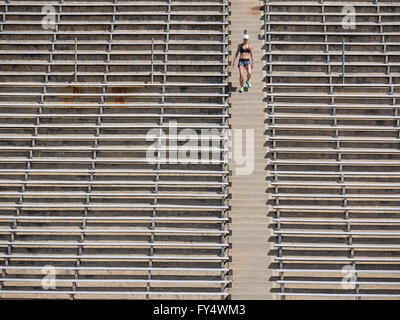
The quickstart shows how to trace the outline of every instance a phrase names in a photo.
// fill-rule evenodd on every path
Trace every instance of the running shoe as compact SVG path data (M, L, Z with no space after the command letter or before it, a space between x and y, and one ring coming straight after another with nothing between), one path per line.
M250 81L246 81L247 87L249 88L253 87L252 86Z
M244 87L242 87L239 89L239 93L243 93L244 91Z

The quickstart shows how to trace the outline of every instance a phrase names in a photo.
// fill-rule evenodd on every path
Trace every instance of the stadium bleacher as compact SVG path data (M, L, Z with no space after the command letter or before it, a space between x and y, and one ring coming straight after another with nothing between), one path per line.
M240 297L247 299L398 299L400 295L400 170L400 50L400 2L379 0L345 1L330 0L244 1L206 0L74 0L24 1L0 0L0 298L225 299ZM257 52L253 88L242 95L229 93L236 81L236 66L228 69L230 51L240 39L246 29ZM236 176L230 162L230 129L252 127L255 131L255 170L250 176ZM197 162L185 163L187 138L211 138L195 147L196 155L209 155ZM265 32L261 18L264 10Z
M227 167L226 154L227 106L227 26L228 4L223 1L133 1L113 0L59 1L1 1L0 58L0 256L1 267L0 292L2 298L179 298L224 299L228 297L227 236ZM175 123L178 135L184 129L196 137L204 130L215 130L212 138L218 144L199 146L198 151L220 154L219 160L188 164L182 163L175 156L168 158L184 141L175 146L167 143L172 136L167 136L171 123ZM55 273L56 288L43 289L42 279L50 271ZM154 143L155 160L149 163L146 153ZM149 141L147 134L151 129L159 132L153 141Z
M353 299L400 298L399 266L400 258L399 208L400 120L399 114L400 80L399 29L400 4L393 1L273 1L265 0L265 30L266 60L268 73L266 87L268 100L269 118L270 159L269 174L273 199L271 203L274 220L275 245L276 295L282 299ZM354 29L345 23L355 18ZM356 15L344 18L350 12Z

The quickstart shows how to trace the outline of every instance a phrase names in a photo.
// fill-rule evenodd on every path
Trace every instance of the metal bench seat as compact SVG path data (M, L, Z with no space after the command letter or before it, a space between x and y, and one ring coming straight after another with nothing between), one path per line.
M143 124L123 123L97 124L87 124L83 125L75 124L42 124L38 125L34 124L19 124L1 123L0 128L24 128L28 129L33 128L58 128L93 129L93 128L98 129L119 129L123 128L128 129L158 128L165 128L165 129L169 128L169 124L158 125L156 124ZM181 128L204 129L227 129L230 127L228 125L208 124L185 124L177 123L176 128Z
M349 223L353 225L372 224L380 225L387 224L391 225L396 224L400 224L400 220L396 219L389 219L375 218L365 219L361 218L339 219L331 218L327 219L317 218L274 218L273 220L276 222L300 223L312 223L341 224L341 225Z
M294 210L313 211L317 210L317 211L321 210L334 211L341 211L346 210L354 212L374 211L385 212L400 212L400 207L391 207L379 206L378 208L374 207L364 206L331 206L313 205L315 206L309 205L272 205L272 208L276 209L285 210L285 211L290 210ZM1 207L1 202L0 205Z
M266 64L270 66L342 66L342 62L338 61L330 61L329 63L324 61L291 61L277 60L272 61L266 61ZM346 66L351 66L374 67L386 67L399 66L400 63L395 61L390 61L383 63L376 62L360 61L350 61L346 62Z
M274 87L281 88L290 87L290 88L294 87L298 88L305 87L320 87L325 88L329 87L334 88L392 88L394 89L399 87L400 89L400 84L376 83L367 83L363 84L357 83L347 83L343 84L335 83L300 83L298 82L294 83L283 82L279 83L267 83L266 85L273 88ZM370 77L378 77L375 73L367 76ZM292 77L304 77L301 75L297 76L296 74L293 74ZM274 77L283 76L281 75L275 74ZM354 77L355 75L351 73L350 77ZM360 75L360 77L364 77L364 75ZM307 76L312 76L311 74Z
M121 1L117 2L105 2L97 1L99 2L79 1L69 1L67 2L63 1L55 0L50 2L52 6L59 7L112 7L116 6L121 7L167 7L168 5L167 1L133 1L125 2ZM229 4L225 2L201 1L195 1L191 2L181 1L175 1L171 2L171 6L197 7L205 7L207 8L211 6L218 7L223 7ZM21 6L25 7L28 5L22 2L3 0L0 5L6 5L9 7L17 7ZM29 4L29 6L38 7L42 7L49 4L49 1L40 1L40 0Z
M317 176L321 177L330 176L334 176L357 177L381 177L379 176L388 177L400 177L400 172L395 172L391 171L387 172L383 171L366 171L362 172L352 171L317 171L313 170L307 171L288 171L280 170L276 171L272 170L269 174L276 174L283 177L286 176Z
M295 40L291 41L283 40L272 40L268 42L268 44L273 45L278 45L282 44L287 45L314 45L335 46L342 46L342 42L336 41L303 41ZM389 46L387 47L394 46L399 46L399 43L390 41L384 42L373 41L369 42L353 41L345 43L348 46ZM364 13L358 13L361 15ZM2 41L0 41L1 45ZM289 14L292 15L292 13Z
M349 234L354 237L356 236L371 237L376 236L383 237L387 236L388 237L396 237L400 236L400 232L391 232L389 231L385 232L363 231L362 232L356 231L347 232L343 231L329 231L319 230L315 231L303 230L284 230L280 229L282 230L276 231L274 229L274 233L278 234L287 235L308 235L327 236L331 236L333 235L337 237L341 236L346 238ZM327 257L320 257L321 259L325 259ZM400 258L397 260L400 261Z
M33 254L29 255L25 254L12 254L12 255L0 253L0 260L8 259L15 260L26 260L47 259L51 261L60 260L74 260L78 259L83 260L125 260L144 260L146 261L150 259L155 260L179 260L186 261L184 260L203 261L221 261L228 260L228 257L212 256L201 256L199 255L187 256L152 255L116 255L118 254L112 255L71 255L61 254L57 255Z
M320 280L316 281L306 280L277 280L277 283L290 284L299 284L320 285L342 285L343 283L342 281L332 280L326 281L328 280ZM347 283L355 285L361 285L386 286L396 286L400 285L400 282L394 281L350 281Z
M70 210L80 208L87 208L91 210L102 209L111 209L116 210L123 209L128 210L126 209L133 210L138 208L149 209L156 208L159 210L175 209L176 210L217 210L228 209L228 206L197 205L187 205L169 204L165 204L159 203L155 205L148 204L126 203L127 204L119 203L89 203L91 204L75 202L57 203L46 203L28 202L25 200L22 204L11 202L7 203L5 202L0 202L0 208L18 208L25 209L29 208L34 209L66 209Z
M363 200L361 201L370 200L376 200L374 199L383 200L400 200L400 195L387 194L389 195L382 194L384 195L374 194L330 194L308 193L310 194L304 193L274 193L273 196L278 197L283 199L287 198L294 199L305 199L309 198L316 199L340 199ZM331 220L321 220L321 222L328 222ZM391 222L396 223L396 220L387 220ZM285 219L281 219L278 221L286 221ZM293 221L298 221L297 219L293 219ZM303 220L299 219L300 223ZM340 221L345 221L343 220L337 220ZM291 220L286 220L289 221ZM315 220L310 220L313 221Z
M0 233L7 233L38 234L44 234L48 235L57 234L104 234L109 234L113 235L122 234L192 234L213 235L217 235L226 234L229 232L224 230L200 229L196 230L192 229L175 229L169 228L161 229L163 228L149 229L144 228L142 229L137 229L126 227L124 229L120 229L113 227L108 227L107 229L93 228L79 228L81 227L69 228L61 227L54 229L49 228L45 227L37 228L31 228L27 227L19 228L0 228ZM202 256L194 255L195 259ZM5 256L0 253L0 259Z
M268 152L287 153L318 153L322 154L329 153L354 154L360 153L363 154L370 154L368 153L377 154L381 153L386 154L400 154L400 149L380 148L342 148L338 149L332 148L314 148L316 147L302 148L298 147L294 148L285 148L270 148Z
M73 82L75 83L67 82L43 82L45 83L37 82L10 82L2 82L1 85L7 87L38 87L40 88L45 87L49 88L54 87L101 87L99 88L108 87L119 87L129 88L154 87L218 87L226 87L229 85L226 83L202 83L180 82L154 83L146 83L122 82L108 81L107 83L101 82Z
M342 77L343 75L338 72L333 72L329 73L325 72L310 72L306 73L286 72L280 72L276 71L273 75L268 74L268 77L272 78L283 77L309 78L315 77L328 79L336 77ZM392 73L378 72L374 73L358 72L350 72L345 75L345 79L358 78L383 78L386 80L397 75L397 73ZM312 84L301 84L306 87L309 86L313 87L324 86L341 87L345 88L348 86L353 87L357 87L357 83L349 83L348 80L345 84L333 83L330 84L326 83L321 83L316 85ZM374 86L385 85L385 83L366 83L366 87L370 86ZM275 82L274 85L279 87L281 84ZM284 86L285 82L281 85ZM298 82L293 84L296 85Z
M34 241L0 241L0 246L10 246L8 245L19 247L67 247L65 248L74 247L101 247L105 248L120 247L181 247L192 247L217 248L226 247L230 244L210 243L185 243L163 242L158 243L156 242L153 243L149 242L121 242L117 241L111 242L75 242L61 241L57 242L53 241L40 242Z
M181 280L183 279L175 280L160 280L152 279L154 280L144 279L129 279L123 278L119 279L115 278L111 279L75 279L69 278L62 277L64 278L56 278L55 281L56 285L62 286L62 284L71 283L81 284L90 283L104 284L111 283L127 284L132 283L155 284L174 284L178 286L181 285L190 284L194 286L202 284L207 285L216 285L227 284L231 282L227 280ZM40 278L21 278L23 277L15 278L0 278L0 282L13 282L36 283L41 285L42 279Z
M208 199L219 199L228 197L228 193L217 193L205 192L191 193L185 192L179 193L167 192L150 192L146 193L142 192L128 192L124 191L112 192L81 192L77 191L51 192L40 192L26 191L22 192L14 191L1 191L0 196L2 199L7 198L13 198L22 196L26 199L31 198L31 199L38 198L65 198L85 199L90 196L92 200L96 198L113 199L128 199L143 198L145 199L157 197L157 199L177 199L175 198L184 199L188 198ZM215 220L228 221L225 218ZM1 216L1 220L6 218L5 216ZM14 219L14 216L10 216L9 219ZM380 197L384 199L389 197ZM380 199L378 196L374 198ZM398 198L394 196L391 198ZM130 220L128 217L126 220ZM144 217L143 220L147 220ZM160 220L164 220L161 217ZM201 218L196 220L202 220ZM20 215L18 219L20 219Z
M388 258L383 257L377 258L370 257L366 258L362 257L352 258L343 258L335 257L337 258L327 257L277 257L276 260L281 261L279 260L286 261L308 261L312 262L316 261L329 262L354 262L382 262L380 263L389 262L399 262L400 258L392 258L388 257Z
M304 7L315 7L319 8L324 7L336 7L340 8L344 5L342 3L338 4L333 2L325 2L303 1L291 0L285 1L267 0L267 5L280 6L297 7L295 6ZM390 2L354 2L352 5L356 7L362 7L360 8L366 7L366 8L370 7L374 8L381 7L399 7L400 5L396 3Z
M17 40L14 39L10 40L0 40L0 45L69 45L75 45L75 40L64 40L56 39L56 41L50 40ZM135 40L131 39L127 40L121 40L113 39L112 41L106 40L85 40L79 39L79 45L151 45L153 41L149 40ZM161 39L153 40L154 45L167 45L165 44L174 45L227 45L229 42L221 40L220 41L212 40L208 41L200 40L172 40L166 41Z
M35 290L25 290L21 289L17 290L5 289L0 290L0 295L6 295L8 294L13 295L17 294L18 296L25 295L37 294L44 295L62 295L69 296L73 295L74 297L82 295L94 296L118 296L122 297L131 296L171 296L175 297L180 296L196 296L214 297L212 296L227 298L230 294L227 292L212 292L208 291L204 292L198 291L167 291L163 290L157 291L153 287L152 291L130 291L126 290L118 291L111 290L107 291L97 290L83 290L79 289L75 290L45 290L41 289Z
M338 17L343 18L343 14L341 11L335 12L318 12L308 11L296 12L274 11L270 11L269 14L271 17L275 16L279 17L283 16L304 17L333 17L337 16ZM375 18L377 15L383 17L388 16L390 17L395 16L398 14L395 12L383 12L375 13L363 12L359 12L358 11L357 16L364 17L371 17ZM293 21L298 23L302 22L307 25L308 21ZM357 7L358 5L353 4L354 7ZM290 24L291 21L286 21ZM326 6L325 2L323 6ZM340 7L338 4L338 8ZM317 22L316 20L314 23Z
M400 249L400 245L392 245L384 244L374 245L370 244L364 245L354 245L324 244L302 244L298 243L294 244L288 243L284 243L282 244L275 244L275 247L280 248L300 248L319 249L323 248L330 249L345 249L347 250L352 248L355 249Z
M93 267L82 266L78 267L66 266L53 266L54 270L75 271L137 271L167 271L198 272L229 272L229 268L209 268L183 267L179 268L175 267L113 267L107 266ZM6 266L0 266L0 270L42 270L43 266L21 266L10 265Z
M297 113L275 113L269 115L269 118L284 119L323 119L330 120L334 119L341 120L363 120L367 121L374 120L395 120L400 119L400 116L382 115L346 115L338 114L340 115L319 114L315 113L311 114Z
M196 118L215 119L228 118L228 115L224 114L194 114L196 113L188 114L162 114L140 113L108 113L96 114L84 113L80 114L66 113L37 113L33 114L27 113L0 113L0 118L10 118L14 119L23 118L39 118L37 119L46 118L95 118L97 119L100 115L103 119L110 118L122 118L126 119L133 118L158 118L162 117L167 118Z
M83 9L82 7L92 6L92 8L85 8L91 11L88 12L62 10L56 13L56 15L91 15L95 16L100 15L113 15L117 16L122 15L167 15L165 8L158 9L157 7L179 6L190 7L195 5L193 3L183 2L179 3L172 2L169 4L165 2L156 4L149 2L148 6L142 2L140 2L125 4L123 2L113 3L104 3L104 5L99 4L96 6L113 8L116 7L130 7L135 10L129 10L109 12L105 11L97 10L91 4L77 3L73 4L64 2L65 3L56 3L50 4L55 7L59 7L59 9L70 8L76 8ZM201 10L197 11L172 8L170 15L192 15L196 16L219 15L228 15L226 11L221 11L221 8L213 10ZM32 16L36 15L43 16L44 14L40 11L13 11L7 10L6 15L25 15ZM211 7L221 7L229 5L213 2L208 2L208 5L203 2L197 2L199 7L203 7L207 9ZM27 7L32 7L31 3L28 5L20 3L17 3L11 6L7 4L9 7L17 9L18 6ZM145 9L151 8L151 10L137 10L142 7ZM40 5L45 6L46 4Z
M225 25L229 23L225 21L199 21L186 19L183 21L174 21L174 16L199 16L196 12L193 14L189 12L180 12L169 13L165 12L160 14L156 12L151 15L145 12L139 12L130 15L146 16L147 15L152 18L161 15L170 16L171 20L170 21L164 20L156 20L138 21L126 20L104 21L92 21L82 20L78 21L74 20L67 21L63 16L72 16L76 14L60 14L64 19L56 22L58 26L74 26L78 25L87 26L106 25L123 26L138 25L142 26L161 25L195 25L205 25L209 26L218 25ZM0 25L6 26L9 25L30 25L28 26L42 25L42 20L24 20L24 21L8 19L5 21L0 21ZM219 12L209 12L208 14L204 14L204 16L221 16L227 15L227 13ZM26 14L16 13L19 15L31 16ZM112 14L117 18L119 14ZM88 16L96 16L91 14ZM8 17L9 13L7 13L7 19ZM84 16L87 17L88 13ZM42 13L41 16L45 16ZM200 16L203 16L201 13Z
M400 93L385 93L367 92L361 93L363 92L345 93L329 93L321 92L317 93L313 92L306 92L306 96L311 98L332 97L342 98L357 99L364 98L368 99L375 98L396 98L400 97ZM268 95L272 95L276 97L294 97L299 98L299 95L297 93L289 92L276 92L272 93L267 93Z
M334 108L339 109L361 109L365 110L370 109L395 109L399 107L395 104L384 104L386 103L372 104L374 103L368 104L369 103L361 104L357 103L353 104L348 104L338 103L332 104L326 103L320 102L322 103L310 103L304 102L306 103L290 102L268 102L267 107L292 108L296 110L300 108L307 108L330 109ZM0 105L1 107L1 102Z
M47 102L39 103L41 102L20 102L22 103L8 102L0 101L0 107L10 107L17 108L15 107L30 108L37 108L41 106L47 108L47 107L58 108L88 108L111 107L109 108L117 107L121 107L121 104L115 103L107 103L109 102L101 103L99 102L83 103ZM197 103L194 101L192 102L186 102L182 103L176 102L134 102L128 102L122 105L125 108L140 108L144 107L161 108L195 108L201 106L201 108L225 108L230 106L226 103L211 103L207 102Z
M323 32L319 32L313 31L315 32L300 30L296 31L269 31L268 34L272 36L278 35L289 36L297 36L295 35L302 36L316 36L321 37L326 35L327 36L339 36L341 37L350 35L349 34L349 32L345 30L343 31L332 32L332 31ZM365 37L378 36L382 37L383 36L389 37L387 36L400 36L400 32L388 32L382 31L384 32L351 32L351 35L354 36ZM324 25L320 23L321 27L322 26ZM378 26L377 23L376 26Z
M270 124L267 126L271 129L277 129L306 130L304 129L311 130L335 130L358 131L396 131L400 130L400 127L386 126L373 126L369 125L363 126L357 125L359 126L353 125L322 125L324 124L318 125L313 125L307 124L303 125L281 124L276 124L274 125Z
M52 36L57 35L69 35L77 37L81 35L101 35L105 37L110 38L110 36L124 35L128 35L132 36L137 35L146 35L153 36L162 35L164 36L168 34L171 35L201 35L207 36L211 35L220 36L225 36L229 34L226 32L220 31L204 30L206 31L198 30L183 31L177 30L164 31L152 30L141 30L137 31L133 30L118 30L109 31L111 30L93 31L46 31L42 29L31 31L32 30L11 31L2 31L2 35L25 35L29 36L36 35L48 35ZM219 53L222 54L228 54L226 53Z
M338 188L342 187L351 188L361 188L366 189L375 187L376 188L400 188L400 183L396 183L384 182L381 183L377 182L342 182L338 181L334 182L326 182L306 181L302 182L298 181L289 182L283 181L272 181L271 184L273 185L286 186L284 187L291 186L295 187L302 186L308 186L312 187L316 186L323 187L333 187Z
M396 143L400 143L400 138L388 137L381 137L377 136L371 137L361 137L357 136L349 137L341 137L319 136L280 136L276 136L270 137L270 140L283 141L299 141L322 142L367 142ZM1 140L1 135L0 138Z
M40 140L45 141L60 141L58 140L67 141L93 141L97 140L98 142L105 141L111 141L115 140L120 141L136 141L145 140L148 138L147 135L143 135L137 134L138 135L114 134L102 134L98 135L92 134L92 135L81 133L83 134L70 135L66 135L62 134L56 135L45 134L41 135L13 134L0 134L0 140L6 140L10 141L14 140L25 141L29 141L33 140L40 141ZM201 137L188 135L185 135L186 138L191 139L195 139L215 141L226 141L230 138L225 135L213 135L202 135ZM167 136L161 135L156 137L157 140L179 139L179 135L169 135ZM388 141L398 141L394 139L394 140L388 139Z
M94 159L90 157L69 157L65 156L61 157L56 156L50 157L35 157L30 158L22 157L0 157L0 163L24 163L26 162L35 163L86 163L117 164L144 164L142 163L148 164L149 160L145 158L140 158L133 159L130 157L98 157ZM229 160L223 159L212 159L206 160L200 159L196 162L199 164L227 164ZM167 159L159 158L161 159L152 159L152 163L159 164L175 163L179 163L179 159L175 158Z
M132 221L159 222L178 222L189 223L196 222L194 223L205 222L203 223L212 222L212 223L219 222L224 222L228 221L228 218L210 217L205 217L201 216L195 217L191 217L161 216L157 217L141 216L108 216L107 214L104 216L71 216L73 215L65 216L37 216L39 215L27 216L21 215L17 217L18 221L75 221L80 222L84 220L86 221L103 222L111 223ZM11 216L1 215L0 218L1 221L14 221L16 218L15 216Z
M321 26L319 27L328 26L342 26L342 24L343 14L338 13L334 15L336 15L341 18L337 19L340 21L323 21L325 22L319 21L285 21L281 20L277 21L269 21L268 24L271 25L297 26ZM386 26L396 26L400 25L400 22L396 21L381 21L380 23L379 21L379 26L385 27ZM357 26L373 26L378 27L377 23L375 22L357 21ZM391 16L395 16L393 13ZM369 16L373 16L372 14Z
M44 152L48 151L61 152L89 152L93 151L102 152L125 152L144 151L148 152L153 151L180 151L183 147L165 147L145 146L141 147L125 146L97 146L99 147L91 146L34 146L36 147L28 146L2 146L1 151L33 151ZM192 147L190 151L197 152L210 152L219 153L226 152L230 149L221 147ZM388 149L384 149L379 152L393 153L397 153L396 151ZM303 152L300 150L295 150L292 152ZM128 171L127 171L126 174L133 173ZM347 151L354 154L354 151ZM313 150L313 152L317 152L317 150ZM342 150L338 152L343 152ZM397 151L400 153L400 150Z
M200 170L176 170L162 169L158 170L152 169L98 169L100 168L92 169L54 169L50 168L46 169L27 169L29 168L21 169L5 169L1 168L0 174L11 174L9 173L18 174L24 173L35 174L49 173L56 174L68 174L72 173L77 174L90 174L105 175L130 174L159 175L173 175L177 174L182 175L193 175L197 176L201 175L214 176L220 176L224 174L229 174L229 171L222 171ZM29 158L25 161L29 162ZM0 190L0 195L3 194ZM395 175L397 173L392 173Z
M105 12L96 11L86 12L77 12L65 11L55 14L63 17L74 16L99 16L103 17L109 16L122 17L127 15L130 16L148 16L152 17L157 16L166 16L170 15L173 19L174 16L225 16L229 13L222 11L211 11L213 10L203 11L205 10L197 11L190 10L184 11L174 10L170 12L162 11L141 11L127 11ZM7 11L5 13L7 17L10 16L46 16L41 12L17 11ZM115 21L85 21L71 21L78 23L85 22L85 24L91 23L95 24L99 23L116 24L124 21L117 20ZM2 23L17 23L26 24L38 21L21 21L19 20L13 21L8 20ZM69 23L70 21L60 21L56 23L58 24ZM148 23L152 21L145 21L145 25ZM208 22L213 23L213 21L206 21ZM126 21L129 22L135 22L133 21ZM120 5L118 2L118 6Z
M342 56L342 51L336 50L331 50L327 52L319 50L303 50L299 51L287 50L272 50L267 53L271 54L275 56L284 55L307 56ZM367 57L374 56L399 56L400 52L396 51L388 51L384 52L380 51L360 51L352 50L347 52L346 51L346 56L369 56Z
M97 180L92 181L66 180L34 180L30 179L28 180L0 180L0 185L16 185L23 184L56 185L85 185L89 184L94 185L104 185L108 186L121 185L160 185L160 186L164 185L179 186L177 185L188 186L225 186L229 183L222 181L224 182L210 181L134 181L125 180L125 184L123 180L103 180L105 181Z
M280 272L295 273L299 272L299 273L303 272L310 273L338 273L343 274L343 270L341 269L290 269L287 268L283 269L278 269L275 271ZM400 270L386 269L388 270L380 269L365 269L357 268L356 272L360 274L366 274L364 273L371 274L386 274L384 273L391 274L400 274Z
M77 66L121 66L151 66L151 61L147 61L129 60L125 59L120 61L116 60L105 61L91 60L80 60L76 61ZM164 61L156 60L154 62L154 66L190 66L195 65L200 67L203 66L227 66L227 62L211 61L210 62L204 61L188 61L190 62L176 60ZM41 66L75 66L75 61L69 60L60 60L56 60L48 61L49 60L34 61L30 61L30 65ZM7 62L3 61L0 61L0 65L26 65L26 61L22 60L7 60ZM169 82L163 85L173 85L174 83ZM110 85L120 82L110 81ZM128 85L128 83L121 82L122 85ZM202 82L197 84L201 86ZM146 83L146 85L150 85L150 83ZM78 85L82 82L77 82Z
M399 166L400 164L397 160L383 160L379 159L375 160L365 160L361 159L355 160L341 160L341 161L322 159L315 160L293 159L289 160L285 159L276 159L278 160L271 159L270 162L274 164L287 165L307 165L336 166L340 165L365 166Z
M228 182L206 181L156 181L122 180L103 180L105 181L97 180L92 181L66 180L18 180L0 180L0 185L18 185L22 184L29 185L72 185L85 186L89 184L92 185L115 186L122 185L148 185L155 186L153 185L164 186L183 186L187 187L202 186L219 186L219 187L228 185Z
M50 97L52 96L57 97L113 97L146 97L150 98L159 97L227 97L229 94L221 93L199 93L195 92L191 93L187 93L175 92L177 93L152 92L148 93L144 92L118 93L80 93L48 92L45 93L41 92L0 92L0 97L16 97L21 96L33 97L37 96Z
M317 293L311 293L307 291L308 292L301 293L303 292L280 292L276 293L278 297L279 296L291 297L290 296L298 297L302 296L303 297L317 297L340 298L369 298L373 299L388 298L396 298L396 299L400 298L400 294L379 294L357 293L358 294L340 293L336 292L330 293L325 293L321 292Z
M174 139L177 140L182 139L182 135L173 135L161 133L160 135L150 134L152 135L137 134L125 135L120 133L116 134L107 134L105 135L101 134L97 135L84 133L75 135L65 134L54 135L42 134L35 135L34 133L30 134L12 134L0 135L0 140L6 140L13 141L11 140L25 141L38 140L47 141L98 141L98 142L105 141L112 141L116 140L127 141L154 141L158 140L162 141L166 141ZM227 141L229 136L218 133L212 131L207 135L205 131L210 128L195 127L196 129L200 129L204 131L200 137L195 134L185 134L184 138L189 139L219 141ZM143 127L136 127L135 125L131 124L130 129L139 130ZM24 128L24 126L13 126L7 125L8 128ZM37 129L44 128L53 128L46 126L38 125ZM70 128L72 127L67 125L62 128ZM63 116L59 116L58 118L63 118ZM92 128L90 127L82 127L85 128ZM28 129L34 127L27 127ZM172 128L175 125L171 125ZM180 125L176 126L180 128ZM2 128L1 123L0 128Z
M150 72L96 72L78 72L76 73L72 71L70 72L12 72L0 71L0 76L63 76L61 75L71 76L75 75L80 76L126 76L132 77L137 76L149 76ZM220 73L216 72L215 73L205 72L194 73L190 72L166 72L168 73L160 72L153 72L154 76L156 76L183 77L187 76L188 77L227 77L228 75L224 73ZM73 83L71 81L71 86Z

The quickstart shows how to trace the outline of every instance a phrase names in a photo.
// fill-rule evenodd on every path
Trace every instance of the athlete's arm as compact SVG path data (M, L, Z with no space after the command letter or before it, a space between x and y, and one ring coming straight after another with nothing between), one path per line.
M235 63L240 51L240 45L238 45L238 47L233 61L233 65L235 65Z
M252 67L253 66L255 65L254 61L253 46L250 46L250 51L252 63Z

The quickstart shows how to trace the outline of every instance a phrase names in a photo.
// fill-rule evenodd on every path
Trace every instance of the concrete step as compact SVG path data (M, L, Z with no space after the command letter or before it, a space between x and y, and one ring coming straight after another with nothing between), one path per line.
M262 223L259 222L255 223L244 223L243 221L237 222L236 221L234 218L230 224L230 229L239 231L242 230L258 230L265 231L267 228L269 224L268 222Z

